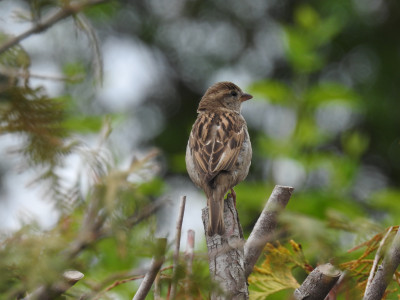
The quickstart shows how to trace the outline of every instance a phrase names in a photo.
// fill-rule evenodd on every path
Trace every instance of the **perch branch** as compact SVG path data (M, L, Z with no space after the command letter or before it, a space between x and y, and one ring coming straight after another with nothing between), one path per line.
M170 294L170 299L175 299L176 295L177 280L176 278L178 270L179 260L179 252L180 248L181 232L184 214L186 201L186 196L182 196L181 198L180 209L176 227L175 251L174 253L173 262L173 277L171 289Z
M132 300L144 300L149 292L154 281L165 259L165 252L166 248L167 240L166 238L158 238L158 252L153 258L150 267Z
M341 276L341 272L329 263L321 265L316 268L309 274L300 287L296 289L293 296L295 300L301 300L305 299L310 300L316 300L325 299L329 292Z
M202 210L202 218L208 250L209 268L211 276L215 282L219 284L222 290L222 295L215 292L211 295L211 299L248 299L249 295L244 270L244 252L243 247L244 241L242 231L232 196L229 193L227 198L224 202L224 219L226 231L223 236L218 235L210 236L207 233L207 227L209 215L209 211L207 207Z
M0 45L0 54L12 47L31 35L42 32L46 30L56 23L79 12L88 7L91 6L103 3L109 0L86 0L88 1L74 2L64 6L58 11L49 17L45 20L41 22L36 23L33 27L17 36L12 38Z
M245 273L246 279L250 275L266 243L270 240L276 226L279 212L285 208L291 196L294 189L293 187L276 185L269 198L248 239L244 246L244 254L245 260L244 264L245 268Z
M378 300L382 298L387 287L390 282L393 275L397 268L400 263L400 230L398 230L389 249L384 258L382 262L379 266L371 283L366 289L363 300Z

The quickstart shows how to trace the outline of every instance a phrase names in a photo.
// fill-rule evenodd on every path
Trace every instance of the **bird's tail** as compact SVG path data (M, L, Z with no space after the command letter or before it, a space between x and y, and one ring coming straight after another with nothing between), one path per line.
M225 233L225 230L223 214L224 202L223 198L221 199L215 199L212 197L210 197L208 202L209 204L209 209L208 236L212 236L217 233L217 234L222 235Z

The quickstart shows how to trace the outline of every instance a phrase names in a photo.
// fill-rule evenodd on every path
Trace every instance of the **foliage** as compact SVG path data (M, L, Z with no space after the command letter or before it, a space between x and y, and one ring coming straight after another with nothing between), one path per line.
M360 298L363 294L369 277L373 267L375 271L379 262L387 251L389 243L388 235L391 234L392 236L398 231L398 226L388 228L385 232L382 232L374 236L369 240L349 250L350 253L361 248L366 248L359 258L341 264L340 267L345 270L349 271L351 278L356 280L355 288ZM398 290L400 285L400 272L395 271L391 284L388 288L383 299L387 299L390 294L394 293L398 294ZM376 264L374 267L374 260L376 260ZM376 257L372 260L372 255Z
M291 239L287 245L283 246L277 241L275 245L268 242L264 249L264 253L265 258L259 267L255 267L249 278L250 290L251 299L264 299L284 289L295 289L300 286L296 278L300 276L298 271L295 278L293 274L294 268L299 268L308 273L312 271L313 267L307 261L302 250L302 246ZM340 283L339 289L342 293L346 293L345 299L362 298L369 277L374 264L375 270L388 248L393 237L398 229L398 225L389 228L385 231L377 234L370 239L347 251L350 253L357 251L365 247L365 249L358 258L343 262L338 266L341 270L347 273L344 279ZM391 299L390 296L398 293L400 273L396 271L390 284L385 294L384 299Z
M278 235L281 241L293 238L302 244L302 250L293 242L290 251L279 243L267 245L265 259L251 277L253 297L286 297L284 289L293 288L304 278L305 258L314 266L334 257L335 263L349 272L350 287L354 282L358 294L364 287L374 254L383 236L381 229L397 222L400 173L398 99L398 61L398 3L379 1L369 6L350 0L295 2L234 1L228 6L222 1L191 1L92 1L105 3L91 7L91 1L26 1L27 7L14 15L21 21L34 26L72 5L79 8L69 18L77 36L86 36L85 46L66 40L52 49L51 56L40 59L55 59L64 77L39 76L30 72L36 53L28 53L20 43L0 53L0 134L18 137L20 147L13 154L20 159L20 168L35 174L33 182L44 190L43 194L59 213L59 220L53 228L46 230L24 218L24 226L16 232L3 234L1 238L1 274L0 294L2 298L20 298L42 286L49 288L66 269L77 269L85 273L85 279L70 290L68 297L131 297L144 273L140 266L156 252L153 213L158 209L168 180L186 176L184 157L188 133L195 117L195 108L204 90L211 82L232 73L233 79L248 78L249 86L243 88L254 95L253 103L246 103L243 110L249 125L254 154L249 178L237 187L238 208L245 234L250 232L269 192L276 183L295 186L296 192L281 220ZM129 40L153 56L159 77L154 77L143 100L134 92L136 102L120 112L110 111L96 98L104 76L102 46L110 37ZM178 288L179 297L190 291L194 298L206 298L212 288L204 257L197 254L192 274L186 269L185 260L181 260ZM173 279L170 267L171 255L167 250L167 261L158 278L162 296L166 296ZM138 160L119 156L119 142L137 138ZM62 82L58 96L51 96L44 87L32 84L34 76ZM142 140L130 132L115 142L113 129L123 123L141 129ZM71 159L79 159L80 167L71 184L63 174ZM359 243L367 249L359 256L344 251ZM0 32L0 45L13 38L6 33ZM0 168L0 192L8 174ZM149 130L158 121L162 128L155 133ZM69 25L58 20L47 28ZM148 150L154 146L160 149L159 156ZM44 28L39 26L36 33L44 34ZM153 67L145 65L146 72ZM141 78L147 73L141 69ZM120 81L127 79L121 74Z
M299 284L292 274L292 268L299 267L309 272L311 267L306 261L300 245L292 240L290 242L292 249L291 251L287 248L283 246L278 242L274 245L268 242L264 249L265 258L260 267L255 267L249 278L250 290L251 299L264 299L270 295L284 289L294 289L299 287Z

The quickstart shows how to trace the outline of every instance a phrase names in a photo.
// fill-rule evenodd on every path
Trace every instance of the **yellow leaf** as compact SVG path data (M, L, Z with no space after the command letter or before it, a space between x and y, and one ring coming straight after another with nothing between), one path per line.
M301 245L291 240L289 244L293 247L291 251L283 246L278 242L274 245L269 242L265 247L265 259L260 267L255 267L249 279L250 287L250 299L257 300L265 299L269 295L285 289L294 289L299 287L299 284L292 274L292 269L297 266L309 271L309 265L305 259L301 247Z

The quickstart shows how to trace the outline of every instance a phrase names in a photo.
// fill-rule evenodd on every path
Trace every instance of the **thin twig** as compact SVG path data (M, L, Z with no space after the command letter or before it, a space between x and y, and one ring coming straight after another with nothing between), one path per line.
M382 262L379 266L371 283L366 290L363 300L378 300L382 298L384 294L386 289L393 277L393 275L400 263L400 230L398 230L389 249L388 249Z
M138 212L134 214L127 219L125 223L128 228L131 228L144 220L148 218L158 211L167 201L167 200L162 198L140 209L140 212Z
M271 238L276 226L278 219L277 219L279 212L285 208L291 196L294 188L292 187L276 185L269 198L248 239L244 246L245 264L244 262L246 279L252 273L253 268L266 244Z
M116 287L119 285L132 281L144 278L146 276L144 275L136 275L138 276L131 277L129 278L116 281L105 289L104 292L107 292Z
M86 34L90 41L93 48L93 53L92 58L93 56L92 64L94 69L94 73L96 77L96 81L102 83L103 81L103 59L102 54L100 48L100 44L98 40L97 36L89 21L83 14L79 13L78 15L77 13L75 18L79 25Z
M176 227L175 251L174 253L173 262L174 270L173 268L172 287L171 285L170 299L175 299L176 295L177 281L177 276L179 261L179 252L180 248L181 232L184 214L186 201L186 196L182 196L181 199L179 214Z
M190 229L187 233L187 241L185 253L185 257L187 262L187 274L190 275L192 274L192 267L194 255L195 237L195 231Z
M365 292L368 290L373 279L378 263L382 256L382 249L388 237L392 231L393 230L393 226L391 226L388 230L385 235L380 242L379 247L376 253L374 260L369 276L366 287Z
M157 248L159 252L153 257L149 270L146 274L141 284L140 285L138 290L132 300L144 300L149 292L154 281L165 259L165 251L167 242L167 238L159 238L158 241L158 248Z
M195 234L194 230L188 230L187 235L187 241L185 254L186 264L186 270L188 279L189 279L192 274L192 269L194 254ZM189 289L189 286L190 280L188 280L187 279L185 287L186 293L188 300L192 299Z
M32 28L24 32L19 35L12 38L0 45L0 54L12 47L31 35L42 32L46 30L56 23L79 12L88 7L91 6L107 2L109 0L86 0L88 1L77 2L79 3L74 2L64 6L58 11L52 15L47 18L46 20L37 22Z
M154 300L160 300L161 298L161 294L160 279L161 275L160 277L160 272L159 272L156 277L154 284Z
M67 77L65 76L45 75L32 73L26 70L20 70L9 68L5 69L7 68L0 67L0 74L10 77L19 77L23 79L35 78L38 79L45 80L60 81L73 82L77 82L82 80L85 78L82 76Z

